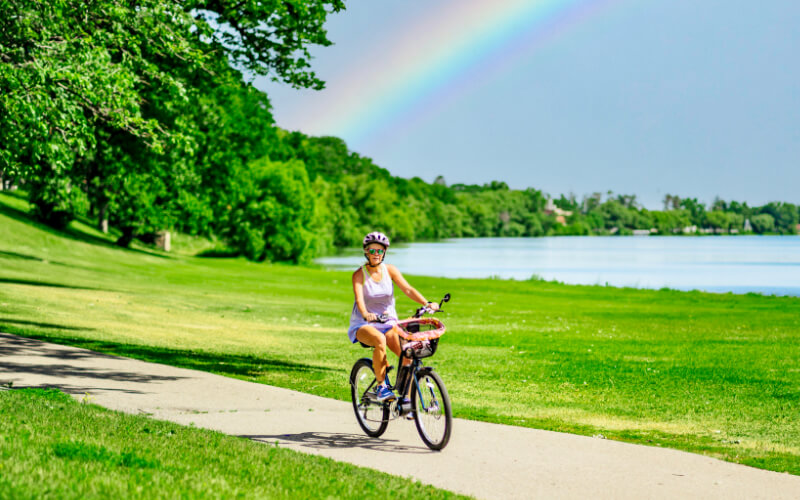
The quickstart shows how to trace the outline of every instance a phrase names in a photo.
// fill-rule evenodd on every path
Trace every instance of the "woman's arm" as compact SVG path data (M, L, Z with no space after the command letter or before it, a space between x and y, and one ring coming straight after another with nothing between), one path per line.
M352 280L356 304L359 311L366 321L376 321L378 315L368 312L364 301L363 292L363 270L360 268L353 273Z
M428 304L428 302L423 295L410 285L405 279L399 270L393 265L387 263L386 268L388 269L390 276L394 282L403 292L407 296L412 300L424 305ZM433 310L437 310L439 305L435 303L430 303Z

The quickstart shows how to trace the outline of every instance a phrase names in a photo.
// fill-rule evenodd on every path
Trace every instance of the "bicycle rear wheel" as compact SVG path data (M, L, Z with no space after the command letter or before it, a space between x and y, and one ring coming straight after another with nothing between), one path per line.
M417 373L415 386L412 391L412 405L415 423L420 436L427 446L434 450L441 450L448 444L452 427L452 414L449 396L441 378L430 368L423 368Z
M387 430L389 417L389 410L387 406L377 402L369 397L367 393L373 393L377 385L372 367L372 362L366 358L362 358L355 363L350 374L351 396L354 411L359 425L366 434L371 437L379 437Z

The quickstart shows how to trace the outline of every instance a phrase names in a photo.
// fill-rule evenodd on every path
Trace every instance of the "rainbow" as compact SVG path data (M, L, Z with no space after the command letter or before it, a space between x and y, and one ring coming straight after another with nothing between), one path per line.
M515 62L614 2L616 0L464 0L439 3L425 14L422 22L385 35L371 44L375 49L358 60L358 69L347 67L341 74L328 77L329 89L324 109L304 110L308 114L303 121L312 120L314 132L343 137L354 150L387 132L407 127L512 67Z

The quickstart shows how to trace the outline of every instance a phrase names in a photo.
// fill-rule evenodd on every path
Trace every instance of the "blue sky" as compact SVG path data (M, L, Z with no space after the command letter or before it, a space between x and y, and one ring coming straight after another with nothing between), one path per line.
M318 120L358 84L370 85L369 69L388 71L375 60L376 54L401 54L409 48L398 44L424 24L448 23L447 8L458 9L459 1L441 0L431 9L433 0L356 0L347 2L347 10L330 18L327 27L334 47L314 47L313 67L328 86L323 92L301 91L261 79L254 83L269 94L278 126L311 134L341 136L351 149L402 177L418 176L429 181L442 174L449 184L502 180L515 188L535 187L553 195L572 192L579 198L594 191L633 194L648 208L660 208L665 193L711 202L715 196L759 205L772 200L800 202L800 2L781 0L759 2L704 0L641 1L611 0L603 8L525 51L515 44L477 62L443 90L406 117L387 116L366 134ZM510 52L518 53L499 69L495 63ZM439 39L420 32L420 42Z

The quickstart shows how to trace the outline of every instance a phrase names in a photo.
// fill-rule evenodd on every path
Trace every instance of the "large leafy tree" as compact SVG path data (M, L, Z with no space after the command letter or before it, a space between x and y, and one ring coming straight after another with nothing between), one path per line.
M254 74L270 76L275 80L288 83L295 87L321 89L325 84L311 71L308 45L330 46L324 24L329 14L343 10L345 6L343 0L189 0L181 3L185 10L194 14L196 18L215 28L204 32L203 40L216 50L226 53L235 67L244 69Z
M213 166L230 165L221 149L263 155L267 148L253 133L273 124L265 96L257 98L239 71L268 75L295 86L321 88L322 82L311 72L307 44L329 45L323 25L328 14L344 8L341 1L283 1L279 2L126 0L56 1L0 0L0 168L6 175L24 178L41 219L61 226L76 212L76 194L85 194L103 219L110 210L112 219L134 233L159 224L174 224L176 217L163 216L189 206L196 211L208 198L208 192L230 183L224 178L249 158L233 162L234 167L208 175ZM221 86L236 90L219 101L235 102L230 115L242 115L248 105L256 106L256 119L245 120L249 142L223 144L216 137L215 121L229 124L220 135L235 140L238 130L226 116L228 109L206 98ZM202 172L195 172L197 154L205 153L211 156L200 161ZM206 222L217 207L205 207ZM205 108L214 111L207 116L194 111Z
M71 207L69 194L75 185L71 170L77 159L89 153L95 146L95 127L104 126L143 138L153 147L159 147L158 123L142 117L136 83L139 78L130 61L135 57L127 53L115 53L108 46L112 40L126 37L118 31L120 26L139 23L144 15L120 9L115 2L96 2L62 1L58 2L3 0L0 4L0 94L0 167L23 178L29 186L33 201L41 218L58 225L69 219ZM153 14L150 22L156 22L165 12L155 3L147 12ZM162 50L171 50L169 43Z
M247 182L235 203L228 218L229 224L222 234L236 247L241 249L248 258L255 260L273 260L304 262L312 258L315 245L314 232L315 197L304 166L301 161L273 162L265 158L250 163L247 175Z

